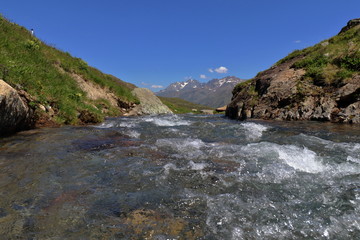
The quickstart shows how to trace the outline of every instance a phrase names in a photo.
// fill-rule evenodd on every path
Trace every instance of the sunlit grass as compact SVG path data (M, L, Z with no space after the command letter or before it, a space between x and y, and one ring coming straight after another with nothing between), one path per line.
M136 98L131 94L131 89L135 87L130 84L125 83L113 76L104 73L90 66L82 59L73 57L68 53L59 50L46 44L32 35L27 29L11 22L0 16L0 78L4 80L15 88L25 90L34 98L36 103L46 105L50 105L58 110L57 121L61 123L68 123L77 124L79 112L86 110L94 114L100 119L104 119L104 114L95 107L97 103L87 98L85 93L81 90L76 82L71 76L74 72L87 80L95 83L114 92L120 99L130 102L137 102ZM106 114L118 114L119 112L113 109ZM106 101L102 105L109 105Z

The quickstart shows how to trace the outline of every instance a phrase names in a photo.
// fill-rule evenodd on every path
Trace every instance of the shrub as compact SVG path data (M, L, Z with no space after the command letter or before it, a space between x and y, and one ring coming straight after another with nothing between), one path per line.
M354 54L352 55L348 55L344 57L335 59L333 62L340 67L343 68L353 71L360 71L360 56L356 56L360 54Z
M301 60L294 63L292 67L297 69L302 68L306 69L306 70L310 68L319 68L323 67L329 63L329 61L327 57L322 54L319 54L315 56L309 56Z
M29 39L25 41L25 47L30 50L36 50L40 49L40 41L36 39L32 39L32 40Z

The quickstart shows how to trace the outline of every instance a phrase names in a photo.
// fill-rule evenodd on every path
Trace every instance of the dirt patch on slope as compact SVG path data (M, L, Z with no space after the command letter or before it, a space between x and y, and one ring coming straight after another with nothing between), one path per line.
M86 80L81 76L75 73L71 73L71 77L78 83L80 88L86 93L88 98L92 100L95 100L104 99L110 102L110 104L114 106L118 106L118 99L113 92L106 88L102 88L98 85Z

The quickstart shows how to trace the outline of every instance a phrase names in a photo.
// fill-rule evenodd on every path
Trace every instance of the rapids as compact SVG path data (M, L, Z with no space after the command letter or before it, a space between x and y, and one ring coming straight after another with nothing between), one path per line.
M53 128L27 131L0 140L0 239L234 239L360 239L360 127L355 125L341 125L314 122L234 121L219 116L189 115L166 115L131 118L111 118L99 126Z

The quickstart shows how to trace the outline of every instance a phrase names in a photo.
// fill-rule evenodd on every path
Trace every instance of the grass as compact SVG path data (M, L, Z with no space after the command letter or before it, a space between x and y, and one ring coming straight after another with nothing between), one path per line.
M27 29L9 21L0 16L0 77L16 89L22 89L29 93L35 100L32 104L35 108L36 104L50 105L57 110L57 115L55 119L58 123L71 124L78 124L78 116L80 112L87 111L94 115L96 119L100 121L104 118L105 114L95 106L98 105L104 105L110 109L112 108L107 101L97 102L93 101L87 98L86 93L81 90L76 82L71 76L72 72L80 75L87 80L109 89L115 93L122 101L135 102L139 102L131 93L133 85L123 82L115 77L104 73L90 66L82 59L73 57L68 53L59 50L46 44L32 35ZM119 114L119 110L113 109L110 112L111 115Z
M180 114L189 113L193 112L200 113L200 110L211 109L213 109L212 108L198 104L193 103L179 98L175 98L163 97L158 96L163 103L167 106L175 113ZM193 111L193 109L195 109L198 111Z
M326 86L339 87L346 83L346 80L351 78L355 74L360 72L360 26L357 26L328 40L322 42L314 46L292 54L282 60L279 61L279 63L285 62L287 59L291 59L295 54L305 56L300 60L294 63L292 67L296 69L305 69L306 73L303 79L310 79L316 86Z
M253 80L254 79L249 79L249 80L241 82L236 85L235 86L232 92L233 96L234 95L239 92L243 90L244 89L245 89L250 86Z

